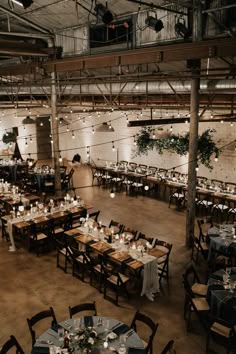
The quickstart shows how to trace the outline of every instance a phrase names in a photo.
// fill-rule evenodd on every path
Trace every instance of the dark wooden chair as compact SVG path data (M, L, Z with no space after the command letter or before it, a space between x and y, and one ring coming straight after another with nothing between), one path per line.
M141 313L137 311L134 316L130 326L132 328L138 333L143 334L143 328L141 328L140 327L140 326L144 325L144 327L148 328L150 332L149 338L148 338L146 342L143 338L142 340L144 345L145 351L146 354L152 354L154 353L153 348L153 340L154 338L159 325L156 321L156 324L150 317L145 314ZM142 335L139 337L142 338ZM140 328L140 331L139 332L139 328Z
M227 322L219 318L213 318L215 319L210 319L212 320L207 332L206 351L207 354L211 352L209 349L210 345L211 340L212 341L222 346L225 350L226 354L235 353L236 347L236 333L234 325Z
M104 299L108 299L115 302L116 306L118 303L119 295L125 295L129 300L129 295L126 287L129 280L129 277L108 266L109 265L102 265L103 272L104 276ZM115 292L115 301L107 294L109 288Z
M158 248L162 248L162 249L165 253L163 256L157 259L158 266L159 282L161 283L162 278L169 279L169 259L172 248L172 244L166 242L161 240L156 239L155 243L155 247Z
M12 352L11 350L14 349L16 354L24 354L24 352L22 348L19 343L15 337L16 336L11 335L9 339L4 343L0 350L0 354L6 354L11 351Z
M71 319L75 314L86 311L86 312L89 311L90 315L95 316L97 316L97 312L96 303L95 301L91 303L84 303L76 305L72 307L69 306L69 313Z
M166 345L162 351L161 354L176 354L176 352L174 348L174 340L170 340Z
M50 318L51 320L51 324L52 326L57 324L57 322L54 311L52 307L49 308L49 309L42 311L36 314L31 318L29 320L27 317L27 321L31 336L32 342L32 347L33 347L36 341L36 332L34 328L34 327L38 322L43 320L47 318Z

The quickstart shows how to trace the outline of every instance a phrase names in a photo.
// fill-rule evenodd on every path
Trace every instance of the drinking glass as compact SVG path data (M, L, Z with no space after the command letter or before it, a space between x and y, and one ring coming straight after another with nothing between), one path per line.
M108 333L110 328L110 320L106 318L104 319L103 320L104 331L107 333Z
M64 328L60 327L59 329L58 327L58 333L59 341L64 341Z
M224 285L227 285L228 284L228 280L229 278L228 274L223 274L223 277L222 275Z

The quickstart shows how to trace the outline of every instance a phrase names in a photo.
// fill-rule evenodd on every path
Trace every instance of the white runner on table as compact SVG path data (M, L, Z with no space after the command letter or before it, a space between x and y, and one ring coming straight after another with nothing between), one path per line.
M150 301L154 301L154 294L160 291L159 284L158 266L157 262L157 258L151 255L144 253L141 256L141 252L137 250L129 249L129 251L125 244L113 243L112 242L111 247L115 249L120 249L124 251L128 251L129 255L133 258L140 261L144 264L143 275L143 282L142 287L141 296L145 295ZM81 233L87 233L97 239L103 239L103 234L98 235L98 231L92 230L88 233L88 227L81 226L77 228ZM84 251L85 249L85 245L79 243L79 250Z

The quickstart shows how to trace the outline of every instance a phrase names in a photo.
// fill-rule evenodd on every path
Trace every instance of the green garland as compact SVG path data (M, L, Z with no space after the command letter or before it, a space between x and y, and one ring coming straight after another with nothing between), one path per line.
M148 153L148 151L156 149L161 155L165 149L166 150L172 151L182 156L187 154L189 150L189 132L184 135L172 135L166 138L152 139L152 135L153 129L149 127L141 130L136 141L137 149L135 152L135 156L140 156ZM210 169L214 168L210 165L212 153L213 154L219 155L219 150L213 140L212 134L212 130L208 129L201 134L198 138L198 161L199 161L208 168Z

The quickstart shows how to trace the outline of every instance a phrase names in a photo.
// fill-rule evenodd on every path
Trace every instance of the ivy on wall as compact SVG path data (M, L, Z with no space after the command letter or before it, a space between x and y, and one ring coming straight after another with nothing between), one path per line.
M162 154L164 150L168 150L176 153L182 156L187 154L189 150L189 133L182 135L175 135L173 134L167 137L158 139L152 139L152 133L153 129L149 127L141 130L137 138L136 143L137 148L134 154L140 156L146 154L151 150L157 150L159 154ZM213 139L213 131L209 129L198 136L198 161L200 162L208 168L212 170L211 162L211 158L212 154L219 155L219 150L216 145Z

